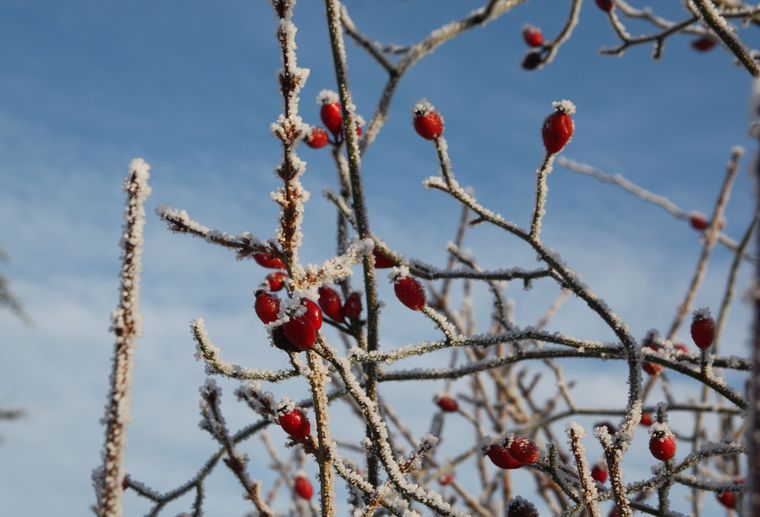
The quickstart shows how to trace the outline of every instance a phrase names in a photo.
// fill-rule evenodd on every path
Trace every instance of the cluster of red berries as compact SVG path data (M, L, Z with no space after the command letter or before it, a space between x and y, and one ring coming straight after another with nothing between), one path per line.
M298 316L291 317L287 322L273 330L272 336L274 345L286 351L301 351L311 348L316 341L317 333L322 325L322 308L311 300L304 298L301 303L305 309L304 313ZM275 295L260 289L256 294L254 308L256 313L263 323L268 324L278 320L280 311L280 299Z
M498 467L504 469L516 469L526 465L535 463L539 460L540 453L537 446L528 438L521 436L514 436L507 441L506 446L497 444L493 444L485 451L490 460Z
M337 291L329 287L321 287L319 290L319 305L326 316L338 323L343 323L346 317L355 322L359 319L362 309L361 295L357 292L351 293L346 299L345 303L342 302L340 296Z
M325 127L331 132L334 138L337 144L342 136L343 124L343 110L337 95L333 92L327 91L322 91L318 97L317 101L320 106L320 118ZM305 142L310 148L319 149L327 145L330 141L327 131L321 127L316 126L311 128L304 137ZM356 130L357 136L361 136L361 128L358 124ZM359 119L358 123L363 123Z

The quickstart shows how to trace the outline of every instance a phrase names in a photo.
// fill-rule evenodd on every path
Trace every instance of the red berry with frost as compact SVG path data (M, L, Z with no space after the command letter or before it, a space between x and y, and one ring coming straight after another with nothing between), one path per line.
M614 6L614 0L596 0L597 5L602 11L606 12L610 12Z
M640 420L640 424L646 427L652 426L653 422L653 418L651 413L645 412L644 414L643 412Z
M343 307L343 311L344 315L352 320L359 320L362 310L362 301L360 293L356 292L352 292L347 298Z
M291 319L283 325L284 335L294 346L301 350L305 350L312 347L316 340L317 332L312 323L310 318L306 315L302 315Z
M574 131L574 123L571 117L575 110L574 105L568 101L563 101L558 103L554 103L555 111L545 119L542 129L542 137L547 153L554 154L562 150L572 136Z
M323 103L320 109L320 117L323 123L335 136L342 132L343 119L341 106L339 102L328 102Z
M266 280L270 290L275 292L281 290L284 286L285 282L288 277L286 273L277 271L267 275Z
M674 436L669 432L657 431L652 434L649 443L649 449L653 456L659 460L664 461L670 460L674 457L676 450L676 441Z
M323 318L322 315L322 311L319 305L310 299L304 298L301 303L307 308L305 314L311 322L313 327L314 327L315 331L319 331L322 325Z
M736 509L736 493L729 491L724 492L716 493L716 497L719 502L726 508L731 509Z
M308 500L312 498L314 491L313 487L311 483L306 477L302 476L296 476L294 484L294 488L297 495L302 498Z
M528 46L533 47L541 47L544 43L544 38L542 33L540 29L531 25L529 25L524 27L522 34L524 40Z
M592 478L600 483L605 483L608 477L608 471L605 465L601 463L597 463L592 467L591 474Z
M700 52L706 52L710 50L717 45L717 41L713 37L709 36L703 36L691 42L692 48Z
M279 326L273 330L271 335L272 341L275 347L284 351L289 352L299 352L300 350L296 347L289 341L285 335L283 327Z
M707 314L698 311L694 315L692 321L690 330L693 341L701 350L705 350L711 346L714 340L715 332L715 324L713 319Z
M507 510L507 517L538 517L538 510L532 503L518 496L517 495L510 503Z
M425 305L426 301L424 288L419 281L414 278L409 276L405 276L397 279L394 283L394 290L397 297L405 306L415 311L421 310Z
M441 486L448 486L452 484L454 480L454 476L453 472L448 472L440 476L440 477L438 481Z
M435 401L437 405L442 411L447 412L457 412L459 408L458 403L453 397L446 395L437 396Z
M520 436L514 436L509 442L508 447L509 453L514 459L523 464L532 464L538 461L540 454L539 450L535 443L526 437Z
M444 127L443 119L440 115L430 103L426 101L422 101L415 105L414 112L413 124L417 133L424 138L430 140L434 140L440 137L443 131Z
M254 308L256 313L263 323L267 324L276 321L278 318L280 305L280 301L278 297L263 291L257 291Z
M689 214L689 222L692 228L699 231L703 231L707 229L709 225L707 218L701 213L697 212L693 212Z
M334 321L339 322L344 322L344 315L341 300L339 294L331 288L327 287L321 287L319 290L319 297L318 302L324 314Z
M262 252L254 254L254 259L257 263L263 267L273 269L285 269L285 265L282 260L270 253Z
M396 265L395 261L383 253L382 251L376 249L373 250L374 264L375 269L385 269L397 266Z
M304 138L306 144L310 147L315 149L319 149L327 145L329 141L329 138L327 133L323 128L319 127L312 127L308 134Z
M310 423L308 419L301 409L296 408L280 415L277 420L278 423L285 432L292 437L297 438L304 438L310 435Z
M490 460L498 467L504 469L516 469L522 467L522 463L519 462L511 456L507 448L495 444L490 446L486 453Z

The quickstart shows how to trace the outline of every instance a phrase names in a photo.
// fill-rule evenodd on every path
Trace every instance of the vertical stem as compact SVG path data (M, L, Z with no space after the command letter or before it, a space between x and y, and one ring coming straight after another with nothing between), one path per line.
M112 329L116 336L109 392L105 420L106 425L105 442L102 454L104 462L99 496L98 513L100 517L121 517L122 511L124 468L123 464L126 445L126 425L129 419L129 411L132 359L136 338L141 333L141 317L139 311L139 296L143 229L145 220L144 203L151 190L147 183L150 166L141 159L134 159L130 165L130 171L124 185L128 197L125 213L125 228L121 244L123 248L119 305L112 315Z
M325 0L332 52L338 90L343 112L343 131L347 148L348 163L352 194L352 205L356 219L359 238L364 239L371 237L360 173L361 161L357 137L355 130L355 110L349 88L344 44L340 16L340 4L338 0ZM377 350L378 340L377 290L373 255L365 255L363 261L365 292L367 307L367 350L371 352ZM373 401L377 401L377 369L375 363L370 363L365 366L367 378L366 389L368 397ZM373 453L369 452L367 457L368 477L372 486L378 486L378 461Z
M751 352L752 374L750 378L750 385L749 396L750 400L748 422L746 433L748 448L747 458L748 488L745 498L746 510L745 515L760 515L760 409L758 405L760 401L760 260L755 265L755 279L752 291L754 310L753 337L751 343ZM758 150L755 161L755 176L756 214L760 213L760 152ZM760 103L756 92L755 104L759 120L755 122L756 126L760 120ZM760 251L760 232L756 234L756 250ZM758 85L754 85L757 92Z
M531 240L538 241L541 228L542 219L545 212L545 205L547 196L548 186L547 178L552 169L552 165L554 160L555 154L547 153L540 168L537 172L536 201L531 224L530 236Z
M598 495L595 483L591 475L583 446L581 442L583 435L583 429L574 422L568 425L567 431L570 442L571 450L576 461L581 485L581 493L584 506L590 517L602 517L598 505Z
M307 354L310 371L309 380L313 398L319 448L317 454L319 467L321 515L325 517L331 517L335 515L334 500L333 473L332 467L333 463L328 412L328 402L324 387L327 376L322 360L315 352L310 350Z

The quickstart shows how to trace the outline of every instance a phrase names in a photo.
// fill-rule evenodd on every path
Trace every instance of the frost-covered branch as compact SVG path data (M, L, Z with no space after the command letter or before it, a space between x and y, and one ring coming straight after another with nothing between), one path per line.
M142 266L143 230L145 219L144 203L151 190L148 184L150 166L138 157L130 163L128 175L122 188L127 192L127 202L125 210L125 225L121 243L122 259L119 304L112 314L112 330L116 336L105 419L105 442L102 452L103 464L95 479L97 498L97 512L100 517L121 517L122 511L124 468L124 457L126 445L126 425L129 420L132 360L136 339L141 334L142 320L139 307L140 275Z

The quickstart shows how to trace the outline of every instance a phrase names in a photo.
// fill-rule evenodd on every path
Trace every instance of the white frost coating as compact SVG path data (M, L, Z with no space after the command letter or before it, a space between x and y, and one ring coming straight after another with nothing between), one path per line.
M121 241L122 257L119 304L112 314L112 329L116 337L115 341L109 392L104 420L106 426L104 445L102 451L103 463L99 501L99 515L106 517L121 517L122 505L124 470L124 455L126 447L126 425L129 420L131 389L131 372L136 338L141 334L142 320L139 308L140 278L145 216L144 203L151 191L148 183L150 167L142 158L136 158L131 161L123 187L127 194L124 229Z
M305 296L314 299L318 298L318 288L326 284L334 284L350 276L353 272L352 267L362 262L364 256L371 254L374 247L374 241L369 238L363 240L359 239L353 241L344 254L330 259L326 261L320 266L309 264L303 269L296 271L294 275L302 284L308 282L308 287Z
M585 435L585 431L583 427L579 423L575 422L569 422L566 426L566 432L568 433L573 432L581 440ZM569 443L573 443L569 441Z
M709 319L711 318L711 313L709 307L703 307L693 311L692 315L694 320L698 320Z
M324 89L320 91L317 97L317 104L321 106L325 104L340 103L339 97L337 93L331 90Z
M406 265L402 265L391 268L388 274L388 277L391 283L393 283L402 278L410 276L410 270Z
M566 100L562 100L560 101L555 101L551 104L555 110L572 115L576 112L576 107L572 101Z
M421 116L430 113L437 112L433 104L429 102L426 98L422 98L413 106L412 110L413 114L417 116ZM443 120L442 116L441 118L442 122Z

